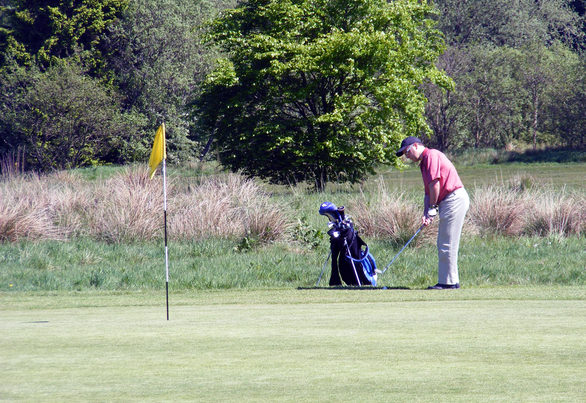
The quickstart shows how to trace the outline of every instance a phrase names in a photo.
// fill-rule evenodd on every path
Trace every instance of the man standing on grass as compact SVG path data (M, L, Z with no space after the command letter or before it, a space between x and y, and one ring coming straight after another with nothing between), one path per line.
M425 147L419 138L410 136L403 140L400 148L396 153L399 158L403 154L412 161L419 163L425 190L424 207L424 212L421 225L428 226L439 213L439 226L437 239L438 257L438 283L427 289L453 289L460 288L458 270L458 254L460 238L466 213L469 207L469 197L453 164L442 152Z

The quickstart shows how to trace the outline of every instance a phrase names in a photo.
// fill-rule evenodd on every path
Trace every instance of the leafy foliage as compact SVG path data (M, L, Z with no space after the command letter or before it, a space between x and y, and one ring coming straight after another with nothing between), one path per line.
M112 23L118 17L127 4L129 0L81 0L77 1L55 0L15 0L12 7L4 7L8 28L4 28L0 40L0 48L4 56L3 65L7 55L25 65L39 64L44 69L58 60L76 56L86 65L91 67L94 72L100 72L103 66L103 60L100 50L100 40L108 25Z
M441 56L439 66L445 69L456 82L454 91L442 92L430 87L425 88L428 95L427 116L435 135L429 144L441 149L480 148L485 147L504 148L517 142L532 144L534 148L539 144L583 147L585 138L584 125L584 103L580 102L584 95L583 83L584 63L579 56L560 43L549 48L534 42L518 48L504 46L498 47L488 44L465 47L452 46Z
M584 147L586 134L584 120L584 76L586 72L584 59L585 27L583 2L569 2L561 0L530 1L467 1L439 0L435 2L441 11L438 25L445 35L449 46L447 50L440 58L440 65L456 82L455 91L442 92L428 86L425 91L429 98L426 114L434 133L429 144L445 151L471 147L513 147L517 144L532 144L535 149L538 145Z
M132 160L144 152L144 147L137 138L136 125L137 116L120 113L119 98L86 74L75 64L61 63L42 72L35 68L31 69L15 67L11 74L5 74L0 81L0 86L4 90L0 96L2 111L0 122L4 136L2 146L7 149L16 149L23 146L27 156L27 166L38 171L54 169L66 169L94 164L106 161L124 162Z
M381 0L329 1L250 0L223 14L212 26L211 41L229 54L208 77L198 104L200 129L213 132L220 161L232 169L281 183L311 180L320 191L331 180L358 182L379 163L395 163L394 148L404 135L425 133L429 130L424 118L424 97L419 86L427 81L449 89L451 82L433 63L443 49L443 42L430 17L434 10L418 1L401 1L389 2Z
M81 165L145 160L155 127L166 121L170 162L181 162L206 153L212 141L220 161L230 168L277 182L313 181L318 190L331 180L358 182L379 163L393 164L395 144L406 134L430 135L427 144L447 151L489 147L516 150L527 145L584 149L586 135L584 119L586 62L584 50L586 27L584 0L457 1L435 0L436 13L425 2L369 0L252 0L225 14L209 27L204 24L226 8L235 6L237 0L0 0L0 160L18 155L30 169L41 170ZM209 47L201 40L207 29L212 28ZM446 52L439 31L446 37ZM425 117L421 113L427 98Z
M478 0L472 1L450 0L434 0L441 13L441 18L438 19L439 27L445 34L448 44L461 46L469 44L490 43L497 46L520 47L529 43L538 42L548 46L556 42L561 42L570 47L579 49L584 47L584 19L574 10L570 6L568 0L520 0L513 2L506 0Z
M186 107L193 97L206 73L210 71L213 61L217 56L212 52L206 52L200 38L202 33L202 24L216 13L216 4L205 0L196 1L188 0L134 0L118 21L109 28L104 44L109 51L107 57L109 68L114 72L115 82L123 97L123 105L126 110L137 110L146 117L148 127L157 127L162 121L166 122L170 161L186 161L195 154L197 145L192 136L191 121L186 111ZM224 7L223 2L231 5L232 1L217 1L217 7Z

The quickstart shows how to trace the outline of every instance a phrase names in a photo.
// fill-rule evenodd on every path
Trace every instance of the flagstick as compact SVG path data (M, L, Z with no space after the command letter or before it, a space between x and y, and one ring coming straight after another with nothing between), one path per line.
M164 234L165 256L166 280L166 306L167 320L169 320L169 294L168 290L169 282L168 254L167 235L167 210L166 187L166 160L167 159L163 158L162 170L163 176L164 203Z

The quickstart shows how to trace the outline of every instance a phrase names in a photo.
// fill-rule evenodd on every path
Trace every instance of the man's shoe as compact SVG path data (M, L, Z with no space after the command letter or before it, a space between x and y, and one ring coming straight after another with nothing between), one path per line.
M439 283L435 285L427 288L428 289L433 290L452 289L458 289L460 288L460 284L458 283L450 285L446 284L441 284Z

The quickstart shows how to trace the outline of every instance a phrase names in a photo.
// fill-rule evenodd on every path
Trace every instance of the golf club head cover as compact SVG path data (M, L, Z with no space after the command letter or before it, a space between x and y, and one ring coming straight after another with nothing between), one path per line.
M332 222L333 222L337 223L341 221L340 212L339 214L338 209L333 203L325 201L327 202L323 202L320 206L319 213L321 215L325 215Z

